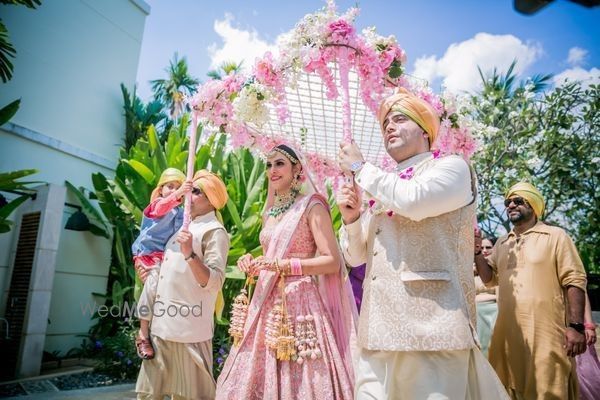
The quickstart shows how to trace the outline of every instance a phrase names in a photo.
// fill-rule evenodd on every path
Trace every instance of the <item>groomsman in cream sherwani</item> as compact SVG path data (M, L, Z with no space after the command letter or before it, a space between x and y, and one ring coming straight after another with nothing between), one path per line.
M356 143L341 143L340 166L345 172L354 174L355 185L345 184L337 198L344 224L340 233L342 250L349 265L367 264L362 305L358 329L358 361L355 393L357 399L508 399L506 393L495 373L479 349L476 334L475 291L473 277L474 224L476 212L476 181L469 164L459 156L442 156L430 150L435 143L440 121L434 109L423 100L403 90L382 101L378 114L386 151L398 164L396 171L386 172L365 161ZM361 214L362 195L369 199L369 207Z

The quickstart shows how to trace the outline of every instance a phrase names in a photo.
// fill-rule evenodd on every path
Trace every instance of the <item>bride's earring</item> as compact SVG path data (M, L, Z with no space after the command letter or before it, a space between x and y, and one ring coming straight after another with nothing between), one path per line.
M295 191L299 191L300 189L301 184L299 178L300 178L300 174L299 174L295 176L294 177L291 183L291 189Z

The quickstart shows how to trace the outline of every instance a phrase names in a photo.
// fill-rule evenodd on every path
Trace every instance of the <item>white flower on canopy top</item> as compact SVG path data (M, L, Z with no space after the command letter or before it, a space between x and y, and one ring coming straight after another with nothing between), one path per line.
M266 103L270 99L271 95L270 91L264 86L258 83L254 82L243 87L234 101L233 106L235 113L236 120L252 123L259 127L260 127L269 121L269 109Z

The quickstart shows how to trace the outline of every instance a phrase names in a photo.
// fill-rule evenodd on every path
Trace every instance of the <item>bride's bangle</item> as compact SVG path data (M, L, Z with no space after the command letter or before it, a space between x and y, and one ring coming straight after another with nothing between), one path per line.
M299 258L293 258L291 259L290 260L290 267L291 275L302 275L302 266Z
M281 272L279 264L279 261L276 257L275 259L275 272L278 274L282 273Z

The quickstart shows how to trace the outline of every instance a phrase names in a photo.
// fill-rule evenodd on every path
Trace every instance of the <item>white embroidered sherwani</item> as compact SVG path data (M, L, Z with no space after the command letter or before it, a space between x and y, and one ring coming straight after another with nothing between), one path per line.
M447 393L448 398L462 398L472 379L468 373L471 356L484 361L493 389L500 383L477 348L473 272L474 227L475 219L475 179L468 164L458 156L435 158L427 151L402 162L396 172L387 173L368 163L356 175L356 184L364 190L363 196L374 198L375 204L363 213L359 220L342 228L340 234L341 246L347 263L353 266L367 263L358 333L360 356L357 375L357 398L420 398L431 393ZM402 396L398 391L402 384L397 378L411 372L414 384L410 389L404 385ZM442 372L447 368L458 369L456 377L431 375L431 370ZM451 356L452 364L443 359L444 367L438 368L440 360L431 360L440 355L459 354L459 358ZM419 382L419 367L414 362L414 358L426 360L421 363L428 372L423 374L424 382ZM397 172L409 167L413 168L411 179L402 179ZM412 365L412 372L405 369L407 361ZM464 366L464 383L459 371ZM470 350L475 348L479 354L473 355Z

